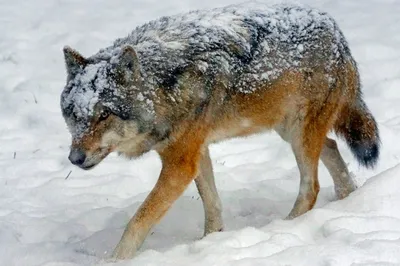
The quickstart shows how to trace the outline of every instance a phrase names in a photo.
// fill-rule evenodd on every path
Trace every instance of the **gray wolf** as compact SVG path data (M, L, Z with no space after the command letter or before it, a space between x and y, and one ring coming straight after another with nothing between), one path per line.
M300 190L293 207L287 218L291 219L307 212L314 206L319 191L318 174L318 160L322 160L332 176L337 197L344 198L356 188L334 140L327 137L328 132L332 131L345 140L357 160L365 167L372 167L378 162L380 141L377 124L362 98L360 76L346 40L334 19L325 13L305 6L293 5L270 6L251 2L215 9L196 11L158 19L139 26L126 37L116 40L114 44L89 57L85 57L69 47L64 48L67 76L67 82L61 96L61 110L72 136L72 142L69 160L82 169L90 169L98 164L113 151L130 158L135 158L151 150L158 152L162 161L162 169L156 185L128 224L114 252L114 257L119 259L132 258L150 231L194 179L204 205L205 219L204 235L223 230L221 203L215 185L208 145L226 139L273 130L291 145L300 173Z

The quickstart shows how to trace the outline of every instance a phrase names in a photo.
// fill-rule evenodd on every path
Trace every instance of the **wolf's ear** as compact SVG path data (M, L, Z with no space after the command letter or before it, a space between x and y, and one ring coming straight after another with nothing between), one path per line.
M71 77L72 77L77 74L79 70L85 66L86 66L87 62L85 58L76 51L71 48L67 46L66 45L63 49L66 66L69 79Z
M136 52L132 46L127 45L122 48L117 61L118 66L117 68L123 76L124 81L130 83L128 82L132 81L136 80L140 78L140 67Z

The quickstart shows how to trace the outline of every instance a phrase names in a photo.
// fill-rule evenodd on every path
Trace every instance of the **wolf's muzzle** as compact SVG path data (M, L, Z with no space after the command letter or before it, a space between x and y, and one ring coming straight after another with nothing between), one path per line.
M68 157L72 164L79 166L80 166L85 162L86 158L86 154L80 149L76 149L72 148L70 152L69 157Z

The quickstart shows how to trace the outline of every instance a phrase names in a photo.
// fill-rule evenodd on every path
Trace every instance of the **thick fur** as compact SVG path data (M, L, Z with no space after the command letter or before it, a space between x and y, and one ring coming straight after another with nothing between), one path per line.
M379 135L377 125L362 99L358 69L345 39L334 20L324 13L306 7L292 6L280 6L272 8L247 4L161 18L137 28L128 37L118 40L111 46L86 59L68 46L64 50L68 72L67 84L61 96L62 112L73 137L71 151L82 160L72 162L84 169L92 168L111 152L115 151L130 158L135 158L150 150L158 151L163 165L157 184L129 223L114 253L115 258L131 258L141 245L150 229L158 222L191 182L195 180L204 205L206 219L205 234L222 230L221 205L215 185L208 145L225 139L274 130L292 146L300 172L300 192L288 218L296 217L313 208L319 191L318 175L318 160L322 160L332 176L338 198L344 198L356 188L334 141L326 137L330 129L345 138L356 158L367 168L376 164L379 153Z
M376 164L379 157L379 151L380 141L378 128L374 118L361 98L359 96L353 104L344 106L339 116L338 120L335 124L334 129L337 134L345 139L355 157L359 162L361 164L366 167L371 168Z

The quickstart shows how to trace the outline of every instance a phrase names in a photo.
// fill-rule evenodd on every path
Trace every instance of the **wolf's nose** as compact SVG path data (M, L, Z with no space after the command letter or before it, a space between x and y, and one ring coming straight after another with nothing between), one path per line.
M71 149L69 156L70 157L68 157L72 164L77 165L82 165L84 162L86 158L86 156L84 152L80 149Z

